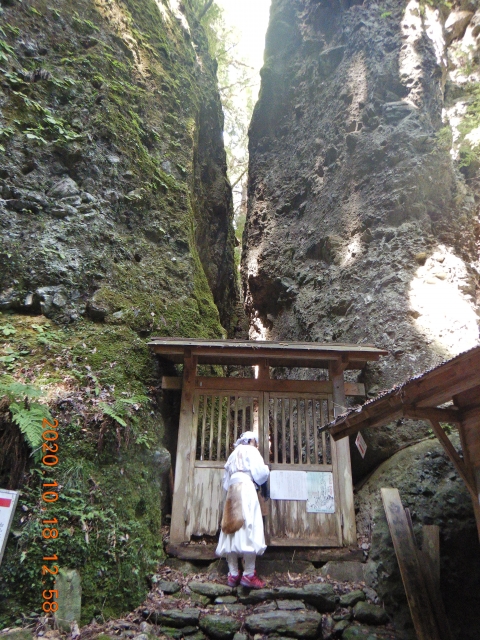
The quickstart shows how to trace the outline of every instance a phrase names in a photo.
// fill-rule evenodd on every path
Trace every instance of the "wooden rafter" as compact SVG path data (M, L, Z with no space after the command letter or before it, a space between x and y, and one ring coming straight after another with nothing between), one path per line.
M425 407L421 408L406 406L403 411L405 417L426 420L435 420L439 422L450 423L448 422L460 423L462 419L462 413L457 409L447 409L431 407Z

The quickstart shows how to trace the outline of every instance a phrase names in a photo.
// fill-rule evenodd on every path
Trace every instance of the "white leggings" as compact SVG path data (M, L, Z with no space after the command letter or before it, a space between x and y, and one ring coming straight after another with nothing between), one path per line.
M255 568L256 554L252 552L252 553L243 553L244 563L244 575L250 576L254 574ZM227 553L227 560L229 569L229 573L233 576L238 575L238 561L239 555L235 553Z

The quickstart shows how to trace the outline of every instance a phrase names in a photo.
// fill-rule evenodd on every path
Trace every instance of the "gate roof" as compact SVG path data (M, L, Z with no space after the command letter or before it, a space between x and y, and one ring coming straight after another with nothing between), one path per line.
M344 369L362 369L368 361L376 361L388 352L368 344L357 345L353 344L308 342L215 340L155 337L148 343L155 353L168 361L179 364L183 363L186 352L197 357L198 364L239 365L247 366L262 364L267 359L269 366L292 367L329 368L329 364L337 362L342 364Z
M438 366L386 391L381 392L379 396L361 406L350 409L322 429L329 429L335 440L351 435L364 428L380 427L402 416L420 419L435 419L441 422L451 422L458 423L462 418L463 412L480 407L480 346L477 346Z

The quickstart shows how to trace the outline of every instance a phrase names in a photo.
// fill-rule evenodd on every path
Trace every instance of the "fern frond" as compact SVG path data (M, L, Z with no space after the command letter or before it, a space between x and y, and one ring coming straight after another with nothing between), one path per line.
M53 419L47 407L38 403L31 403L27 410L23 404L12 402L9 407L13 421L17 424L27 443L34 453L42 446L43 421L45 418L51 422Z
M44 394L42 390L34 385L20 383L9 378L5 377L0 380L0 395L5 395L12 399L25 398L23 397L32 398L37 398L43 396Z
M121 425L125 427L127 426L127 425L126 421L113 410L112 407L107 404L103 402L99 402L99 407L102 409L103 413L109 416Z
M116 401L120 403L133 405L134 404L143 404L149 401L149 397L142 395L135 395L129 398L121 398Z

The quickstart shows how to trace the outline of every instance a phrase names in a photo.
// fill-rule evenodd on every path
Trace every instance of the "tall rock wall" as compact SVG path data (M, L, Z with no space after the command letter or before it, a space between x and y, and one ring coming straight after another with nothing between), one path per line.
M376 1L273 0L268 31L260 97L254 112L250 132L249 205L242 260L243 284L254 335L275 339L372 343L389 351L387 358L368 366L363 376L370 396L478 343L478 238L479 56L480 13L476 2L448 3L395 0ZM476 638L479 632L472 613L478 605L478 543L470 498L436 443L429 440L426 423L401 420L384 428L362 431L368 446L364 461L350 442L355 482L383 463L356 493L357 531L370 542L367 577L393 619L399 638L415 637L380 498L380 487L398 486L405 505L411 508L417 535L423 523L441 526L442 592L455 637Z
M222 137L223 117L217 86L215 61L210 57L206 35L197 18L202 3L161 0L1 0L0 9L0 371L0 397L6 381L28 383L43 392L53 417L59 420L59 464L51 471L60 488L58 502L48 505L48 515L58 520L58 540L46 542L42 539L40 473L8 408L11 397L0 400L0 486L23 491L0 573L0 627L41 608L41 565L45 549L58 556L61 569L79 569L83 592L83 623L95 616L109 617L138 606L146 595L147 579L163 556L161 518L169 512L168 473L176 444L177 406L165 400L159 387L159 370L145 343L150 335L220 338L235 327L234 311L238 303L235 274L231 190L226 177L226 160Z
M441 3L394 0L376 1L273 0L268 30L260 96L254 112L250 132L249 211L245 229L242 271L247 303L255 330L273 338L368 343L386 348L390 354L377 365L368 367L364 379L371 395L478 343L477 289L478 268L475 169L470 146L468 160L460 163L459 144L452 150L452 133L443 109L456 116L472 101L458 78L458 67L469 59L470 69L476 69L475 47L462 59L460 43L477 7L473 2L452 9ZM398 448L425 434L425 425L401 421L397 426L365 434L368 445L365 461L353 451L354 477L362 476Z

